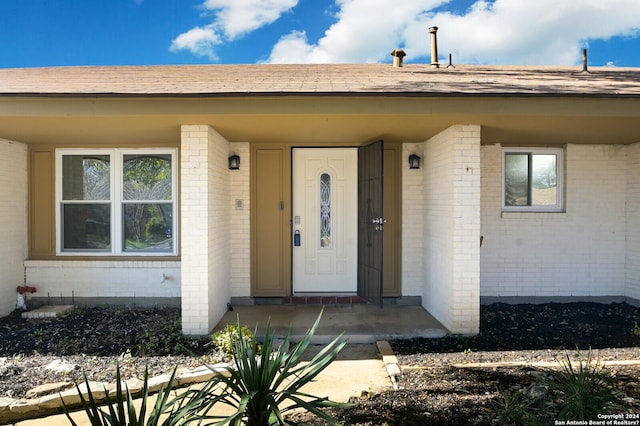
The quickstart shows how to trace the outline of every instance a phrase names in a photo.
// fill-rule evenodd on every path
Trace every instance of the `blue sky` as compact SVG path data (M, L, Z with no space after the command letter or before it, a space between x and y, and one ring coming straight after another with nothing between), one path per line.
M445 63L450 52L455 63L538 65L577 65L581 63L581 48L589 48L589 65L640 66L640 1L634 0L110 0L0 0L0 68L73 65L134 65L220 63L340 63L391 62L390 52L398 46L407 52L406 62L424 63L429 61L429 27L437 25L440 60Z

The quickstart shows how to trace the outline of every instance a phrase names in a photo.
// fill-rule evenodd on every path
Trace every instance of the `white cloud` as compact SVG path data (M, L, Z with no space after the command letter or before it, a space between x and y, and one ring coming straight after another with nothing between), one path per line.
M272 48L271 57L277 57L280 63L296 63L309 62L308 59L313 52L313 47L307 43L306 33L303 31L294 31L289 34L281 38L277 44Z
M405 33L409 26L419 18L421 13L442 4L445 0L395 0L391 3L387 0L337 0L336 5L340 8L336 16L338 21L330 27L316 44L309 44L299 31L283 37L274 47L268 62L277 63L288 62L290 57L301 63L322 63L377 62L389 55L395 47L401 47L404 43ZM299 52L292 52L297 48Z
M282 15L297 5L298 0L205 0L201 7L205 11L205 15L213 14L213 21L205 27L197 27L181 34L173 40L170 49L171 51L188 50L197 56L207 56L213 60L217 60L214 47L226 41L232 41L266 25L272 24Z
M600 0L561 1L555 0L498 0L493 3L480 1L466 14L461 17L443 12L432 17L433 23L442 28L438 35L444 52L452 52L457 61L491 63L544 64L571 65L581 61L581 49L588 39L606 39L615 35L629 33L640 26L640 3L636 0L609 0L605 3Z
M391 50L398 47L404 48L408 54L408 60L428 57L430 48L428 27L437 26L440 58L441 63L451 51L454 63L528 64L576 64L581 60L580 48L590 39L605 39L618 35L636 36L640 27L640 1L636 0L497 0L478 0L468 11L458 15L447 12L434 12L438 6L446 5L451 0L395 0L391 3L385 0L335 0L339 10L336 16L337 20L316 43L310 43L303 31L296 31L282 37L274 47L267 62L278 63L331 63L350 62L354 63L388 61Z
M242 36L263 26L271 24L277 20L282 14L290 10L297 5L298 0L206 0L203 5L205 9L215 13L214 27L221 30L230 41Z
M196 27L180 35L171 42L170 51L188 50L197 57L207 57L212 60L218 60L214 50L215 46L221 43L221 39L212 28L206 28Z

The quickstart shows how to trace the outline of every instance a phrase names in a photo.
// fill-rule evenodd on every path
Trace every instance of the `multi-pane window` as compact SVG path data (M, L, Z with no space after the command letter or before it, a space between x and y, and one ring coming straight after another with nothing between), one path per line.
M557 212L563 210L562 169L563 161L561 149L504 149L503 154L503 211L550 211Z
M176 150L125 150L112 149L86 150L63 149L57 151L57 229L59 254L131 255L170 255L177 254L175 235L176 229Z

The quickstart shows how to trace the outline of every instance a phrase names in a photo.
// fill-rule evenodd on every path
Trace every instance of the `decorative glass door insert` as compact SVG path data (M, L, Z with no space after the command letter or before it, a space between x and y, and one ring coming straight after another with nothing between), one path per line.
M331 176L327 173L322 173L320 177L320 246L324 248L331 246Z

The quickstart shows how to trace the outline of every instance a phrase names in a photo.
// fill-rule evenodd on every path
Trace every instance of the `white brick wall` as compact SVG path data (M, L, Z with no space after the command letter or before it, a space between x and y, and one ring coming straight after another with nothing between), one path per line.
M626 264L625 295L640 301L640 142L627 147L627 204L626 219L627 223L626 236Z
M239 155L241 159L241 166L239 170L230 171L230 198L229 202L231 227L230 246L230 271L231 297L250 297L250 291L250 165L250 156L249 143L236 143L230 143L230 152Z
M424 159L424 207L423 226L424 230L423 275L424 282L422 298L424 307L438 319L452 333L474 334L479 331L479 248L480 222L480 127L472 125L455 125L425 142Z
M230 231L231 221L229 213L230 201L230 173L228 169L229 143L210 126L200 125L183 125L181 136L181 199L182 307L183 332L187 334L207 334L215 325L223 315L230 298L230 264L231 256Z
M38 291L34 296L46 298L48 296L52 298L96 298L176 298L180 297L181 276L180 271L180 262L174 261L143 261L129 260L105 261L101 260L89 261L64 260L44 261L26 260L24 264L28 285L37 287Z
M423 262L423 229L424 207L423 172L425 168L410 170L407 161L402 161L402 226L401 233L402 237L401 278L401 290L403 296L422 296L422 288L424 283L422 266ZM409 155L416 153L421 157L424 165L424 143L404 143L402 150L402 158L407 159Z
M604 296L624 294L626 163L626 150L624 146L601 145L568 145L566 151L566 213L501 213L502 172L501 147L497 145L482 146L482 233L484 241L481 251L481 296Z
M23 262L28 253L27 218L27 148L25 144L0 139L0 235L2 235L2 244L0 244L0 316L8 315L15 307L16 301L16 286L24 284L24 277Z

